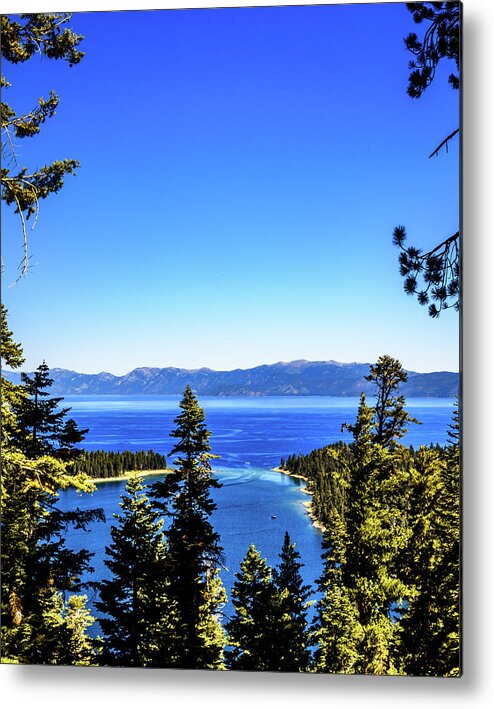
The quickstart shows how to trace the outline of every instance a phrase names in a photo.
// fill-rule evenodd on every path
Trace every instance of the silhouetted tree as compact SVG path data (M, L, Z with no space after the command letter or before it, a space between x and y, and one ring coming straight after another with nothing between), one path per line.
M44 361L31 376L25 373L21 374L22 385L26 396L13 404L12 408L18 422L18 432L12 437L15 443L23 453L30 457L35 458L44 455L58 455L67 459L76 456L77 452L74 448L75 444L83 440L88 429L80 430L73 419L64 420L71 408L59 408L64 397L50 397L48 389L53 385L53 380L49 375L49 369Z
M309 644L310 646L307 624L307 611L312 602L308 601L311 591L311 587L303 582L300 571L303 566L300 560L300 555L291 541L289 534L285 532L284 540L280 555L280 564L273 569L272 577L274 588L278 597L276 601L276 606L278 617L278 627L273 634L273 641L275 648L274 654L277 658L277 667L272 669L287 672L299 672L306 671L309 664L310 655Z
M105 616L99 619L104 635L104 647L101 659L102 664L130 667L153 666L167 666L172 663L174 650L172 627L173 623L172 603L169 599L167 591L169 586L163 525L144 494L142 484L137 476L131 476L126 485L125 494L121 496L121 513L115 515L117 523L111 527L112 544L106 548L107 557L105 563L113 576L98 584L100 599L95 605Z
M415 23L427 25L423 38L420 41L416 33L410 33L405 40L406 48L416 57L409 64L410 72L407 93L413 98L419 98L434 80L439 63L443 60L451 60L456 68L456 73L450 73L449 82L452 88L456 90L460 88L460 50L461 6L459 2L407 2L407 9L412 13ZM402 250L399 257L400 273L404 279L404 289L407 294L415 294L421 305L429 304L429 316L438 317L441 311L452 307L458 311L460 300L460 232L457 231L426 252L414 246L404 246L407 239L405 226L396 226L393 235L393 244ZM437 156L444 146L448 150L449 143L459 132L459 128L448 135L435 149L429 157Z
M249 548L238 572L232 590L232 601L235 611L226 626L229 647L226 653L228 667L237 670L264 671L279 669L273 651L273 644L276 643L274 618L275 614L276 593L272 580L272 571L253 544Z

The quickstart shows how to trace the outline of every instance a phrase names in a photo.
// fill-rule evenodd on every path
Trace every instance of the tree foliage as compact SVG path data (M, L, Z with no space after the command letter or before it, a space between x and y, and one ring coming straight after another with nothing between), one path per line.
M13 435L14 442L23 453L32 458L36 458L42 455L52 455L70 460L75 458L80 452L75 446L83 440L88 429L80 430L73 419L65 419L70 408L60 408L63 397L49 397L49 389L54 382L49 375L49 369L44 361L31 376L25 373L21 373L22 388L25 396L11 406L19 424L18 433Z
M153 509L144 493L142 484L137 476L131 476L127 482L125 494L121 496L122 513L114 515L118 523L111 527L112 544L106 548L106 564L112 576L98 584L100 600L95 605L104 615L100 620L104 636L104 649L100 660L102 664L129 667L152 666L166 666L171 663L173 656L172 634L170 630L173 617L172 604L168 596L169 576L166 557L166 547L163 531L163 521Z
M235 611L226 626L229 647L226 655L229 668L236 670L267 671L278 669L273 650L275 639L275 591L272 581L272 570L253 544L249 548L237 574L232 591L232 601Z
M435 78L438 65L444 60L453 62L456 71L449 73L449 84L456 91L460 86L460 52L461 4L457 2L415 2L406 4L415 23L426 27L423 37L419 39L417 33L410 33L405 39L406 48L415 56L409 63L410 72L407 93L413 98L420 98ZM405 246L407 235L405 226L396 226L393 235L393 242L400 250L399 262L401 275L404 279L404 289L407 294L416 295L420 305L428 305L429 316L436 318L442 311L450 308L459 309L460 299L460 231L455 232L427 251L414 246ZM460 132L456 129L445 138L428 157L437 156L443 147L447 149L451 140Z
M111 451L97 450L95 451L85 451L74 460L73 467L74 472L83 472L92 478L109 478L123 476L126 472L139 471L164 471L167 466L166 457L152 450L144 451Z
M211 497L210 490L220 486L212 474L211 461L210 433L205 426L205 415L190 387L187 386L180 404L181 414L175 418L176 427L169 435L178 440L169 455L175 456L175 472L167 475L164 481L153 484L153 497L158 507L171 516L171 522L167 533L169 565L173 572L170 582L169 595L176 606L175 633L180 639L180 648L174 660L174 666L186 668L219 669L223 664L224 635L220 623L220 614L227 597L217 575L223 559L219 536L211 524L210 517L216 507Z
M227 663L229 668L241 670L287 672L302 672L307 670L310 660L310 643L307 625L307 610L312 603L309 599L311 588L303 582L300 570L303 565L300 561L300 556L286 531L280 555L280 563L272 570L254 545L250 546L243 561L232 590L232 601L235 611L225 627L228 634Z
M406 4L408 9L412 14L414 22L419 25L424 24L426 28L423 38L419 39L416 33L409 33L405 40L406 47L415 57L409 64L410 72L407 93L413 98L419 98L433 81L439 64L442 59L450 59L455 63L456 72L450 74L448 80L453 89L459 89L460 47L459 25L460 21L460 2L415 2Z
M405 408L405 398L400 392L400 385L408 381L408 375L398 360L383 354L376 363L370 366L370 373L366 376L366 380L375 384L377 401L373 409L373 442L388 448L395 446L398 440L404 436L407 431L406 424L411 423L421 423L416 419L410 416Z
M32 458L16 444L18 440L26 440L29 436L19 412L28 400L24 386L2 383L2 415L7 425L2 437L1 518L2 552L2 588L1 599L2 633L2 652L10 661L42 663L61 662L61 648L69 643L71 622L78 639L74 646L72 659L76 664L89 662L92 655L84 637L84 625L92 622L84 609L84 601L60 599L59 594L77 594L81 589L81 576L90 571L90 554L83 549L75 553L64 543L68 526L84 529L95 519L102 519L101 510L62 512L57 505L59 491L72 487L84 492L95 489L85 475L73 473L68 462L50 455L41 454ZM21 346L15 342L8 326L6 309L2 308L2 355L6 363L15 369L21 366L23 359ZM68 617L77 605L77 623L74 615L69 624Z
M403 379L399 363L385 355L372 367L369 376L384 385L374 407L368 405L363 394L354 424L347 426L353 434L353 443L332 445L304 456L292 456L282 462L286 470L307 477L309 491L313 496L312 513L324 526L323 572L318 581L319 598L311 631L315 649L311 666L312 671L370 674L408 674L436 676L458 676L461 672L460 641L460 461L458 408L454 413L447 446L422 446L418 451L399 444L408 419L404 402L397 393Z
M79 162L73 159L55 160L50 164L30 169L19 165L15 141L38 135L44 122L55 115L59 100L55 92L51 91L48 98L40 97L35 106L19 114L3 99L0 105L2 136L1 149L2 157L1 180L1 196L7 205L12 205L19 216L23 238L23 252L19 278L27 273L29 266L27 223L33 216L36 223L40 201L57 192L63 187L65 177L76 172ZM80 62L84 54L78 49L83 37L74 33L68 26L72 15L65 13L52 14L22 14L17 19L1 15L1 52L3 61L2 70L8 63L17 64L26 62L36 54L51 59L66 61L71 67ZM1 83L3 97L11 85L2 72Z
M278 566L273 569L272 578L276 596L276 608L278 612L278 626L273 636L275 647L274 655L277 659L277 670L285 672L303 672L308 668L310 660L310 642L307 624L307 611L313 601L309 600L312 591L311 587L303 582L301 571L303 564L299 553L291 541L289 533L285 532L284 540L280 554L280 561Z

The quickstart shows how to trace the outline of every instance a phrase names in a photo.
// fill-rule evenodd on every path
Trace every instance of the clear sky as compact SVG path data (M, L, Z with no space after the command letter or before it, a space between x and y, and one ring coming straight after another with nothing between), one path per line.
M409 58L402 38L416 27L403 2L388 4L73 14L73 30L84 35L85 59L76 67L36 57L23 65L2 67L12 85L5 97L17 110L28 110L53 88L62 99L55 117L45 123L39 136L17 142L21 165L40 166L57 158L74 157L82 164L76 177L67 177L63 191L42 203L38 224L29 237L33 267L27 278L9 289L22 254L19 222L9 208L2 208L3 293L16 339L23 343L28 370L45 360L50 367L121 374L137 366L211 367L229 369L291 359L373 361L384 352L400 359L405 368L424 371L458 368L458 316L449 310L434 321L403 289L391 233L397 224L406 224L410 242L427 248L458 230L458 143L431 161L427 156L458 124L458 94L448 86L446 68L419 101L406 95Z

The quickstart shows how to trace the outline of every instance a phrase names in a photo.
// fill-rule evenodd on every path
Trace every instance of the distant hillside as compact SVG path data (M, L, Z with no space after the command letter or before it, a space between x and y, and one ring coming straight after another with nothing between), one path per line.
M247 396L251 397L264 396L314 395L333 396L358 396L362 391L370 396L374 393L372 385L364 379L371 366L366 363L312 362L301 360L292 362L263 365L246 370L217 371L205 368L194 370L171 368L137 368L122 376L116 376L106 372L95 374L85 374L63 369L52 369L50 373L54 381L51 394L63 396L82 394L117 395L177 395L182 393L186 385L190 384L198 396ZM453 397L457 396L459 375L453 372L436 372L424 374L409 371L409 380L402 388L402 393L407 397ZM19 381L19 374L6 372L4 376L12 381Z

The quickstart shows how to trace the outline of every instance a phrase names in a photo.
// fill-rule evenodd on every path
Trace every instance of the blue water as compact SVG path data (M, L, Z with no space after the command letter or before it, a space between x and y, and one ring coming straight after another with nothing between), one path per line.
M218 508L213 516L213 523L225 551L225 568L221 573L228 594L250 543L254 543L270 565L276 565L286 529L302 557L304 581L313 586L321 571L321 534L312 524L303 503L310 498L305 494L303 481L272 471L281 458L293 453L306 452L338 440L351 441L349 433L341 434L341 423L354 421L358 405L358 398L297 397L235 398L205 398L199 400L205 411L208 428L212 431L211 443L213 452L221 456L214 466L216 476L223 486L213 494ZM173 420L177 415L179 397L112 397L81 396L65 399L63 404L71 407L70 414L82 428L90 428L83 445L87 450L139 450L151 448L168 456L174 441L168 434L174 427ZM95 553L92 563L95 568L91 580L99 580L107 575L104 559L105 546L111 542L109 530L114 521L112 515L119 510L119 496L124 491L125 481L99 483L96 493L81 495L72 490L61 493L60 505L63 509L103 507L107 518L106 523L94 523L89 532L68 531L67 542L73 548L86 548ZM445 443L454 403L453 399L410 399L406 407L423 425L412 425L403 442L416 447L422 444ZM229 602L223 611L228 616L233 608ZM154 477L145 478L146 483L151 483Z

